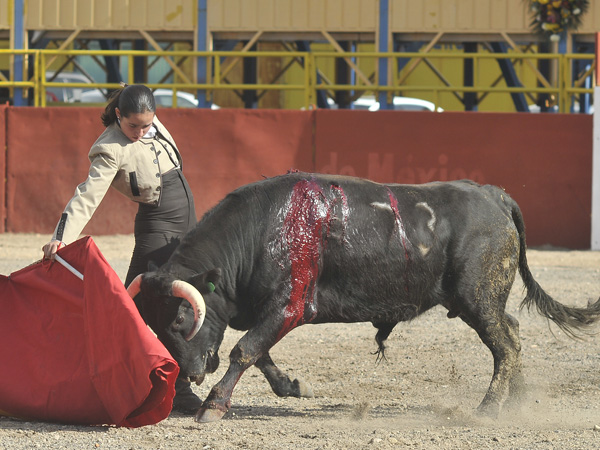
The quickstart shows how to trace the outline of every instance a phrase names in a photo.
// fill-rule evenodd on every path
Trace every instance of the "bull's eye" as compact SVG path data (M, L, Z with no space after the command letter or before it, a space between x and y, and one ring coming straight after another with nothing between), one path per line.
M175 323L178 325L182 324L184 320L184 316L181 315L177 317Z

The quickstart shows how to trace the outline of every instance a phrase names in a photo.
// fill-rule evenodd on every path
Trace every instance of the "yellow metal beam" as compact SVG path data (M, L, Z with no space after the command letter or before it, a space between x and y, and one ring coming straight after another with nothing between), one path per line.
M73 42L80 33L82 29L76 29L71 33L65 41L63 41L59 48L56 50L63 50L67 49L69 45ZM46 64L44 68L44 73L46 69L47 70L58 57L58 55L55 55L49 59L46 63Z
M424 57L424 62L441 81L447 86L451 87L452 85L449 80L445 77L429 59L425 58ZM459 92L454 91L453 94L459 101L463 102L464 99L457 93Z
M188 84L192 84L192 82L187 76L179 67L169 56L163 55L163 58L169 65L173 70L184 82ZM142 30L138 30L141 35L145 38L155 50L160 51L164 51L153 38L146 31Z
M529 66L536 76L537 79L544 87L549 88L551 87L551 83L549 82L531 61L526 59L525 63ZM523 53L516 43L510 38L506 32L501 32L500 34L515 52L519 53Z
M368 86L372 86L373 84L362 72L359 68L351 59L352 58L343 58L347 63L356 73L359 78ZM323 35L330 43L339 53L344 53L343 49L331 35L327 31L323 30L321 32Z
M304 64L299 56L294 56L290 61L290 63L285 66L285 69L289 68L294 62L300 65L304 70ZM316 70L317 73L325 83L329 84L333 84L330 79L326 76L324 72L317 67ZM283 40L281 43L284 48L291 52L297 51L288 43Z
M241 56L233 59L231 63L221 72L220 76L220 80L224 80L229 73L241 59ZM241 52L248 52L251 47L258 41L263 32L259 31L254 35L242 49Z
M405 71L404 75L399 79L397 84L401 85L405 82L408 77L425 58L426 57L419 57L414 60L411 64ZM442 37L444 33L440 31L429 43L424 50L418 53L428 53Z
M582 74L574 81L573 86L576 87L580 87L584 84L587 77L592 76L596 68L596 61L594 61L586 71Z

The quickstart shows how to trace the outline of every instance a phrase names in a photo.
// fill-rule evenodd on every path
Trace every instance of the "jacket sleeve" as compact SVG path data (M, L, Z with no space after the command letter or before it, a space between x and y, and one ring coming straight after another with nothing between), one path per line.
M93 148L90 152L91 163L87 179L76 188L74 195L65 208L57 225L53 235L53 239L59 240L68 244L77 239L85 226L89 221L104 197L118 171L118 164L114 155L109 152L101 152Z

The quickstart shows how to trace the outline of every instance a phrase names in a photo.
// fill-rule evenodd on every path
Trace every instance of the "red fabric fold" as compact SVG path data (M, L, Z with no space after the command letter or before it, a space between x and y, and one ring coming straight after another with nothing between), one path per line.
M171 410L179 367L166 349L144 323L122 283L89 236L60 250L58 254L85 276L83 282L57 262L40 262L6 276L0 276L0 362L0 410L9 415L28 419L77 424L114 424L119 426L136 427L157 423L167 417Z

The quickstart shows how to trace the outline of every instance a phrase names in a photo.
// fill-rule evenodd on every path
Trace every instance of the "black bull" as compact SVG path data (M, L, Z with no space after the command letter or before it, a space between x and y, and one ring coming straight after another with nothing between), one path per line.
M309 396L310 387L291 379L276 367L268 354L271 347L298 325L334 322L370 322L377 328L376 341L382 353L385 341L398 322L410 320L439 304L447 309L449 318L459 317L475 330L494 357L494 373L488 390L478 409L486 415L497 415L505 397L508 405L517 403L523 391L523 382L518 321L505 312L505 305L518 268L527 292L521 307L535 305L539 313L553 321L569 335L577 334L600 317L600 300L586 308L566 307L552 299L535 281L527 265L524 222L518 205L500 188L462 181L416 185L380 184L361 179L317 174L293 173L244 186L229 194L188 233L164 267L140 276L130 287L144 318L179 363L182 376L201 384L205 374L215 371L219 362L217 354L227 326L247 331L230 353L230 365L224 377L215 385L195 417L201 422L218 420L228 411L233 390L244 370L256 363L278 395ZM187 302L180 285L192 286L202 294ZM201 324L196 335L193 326Z

